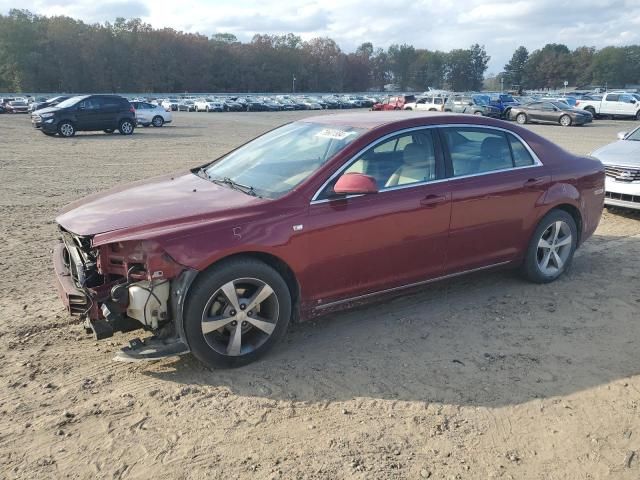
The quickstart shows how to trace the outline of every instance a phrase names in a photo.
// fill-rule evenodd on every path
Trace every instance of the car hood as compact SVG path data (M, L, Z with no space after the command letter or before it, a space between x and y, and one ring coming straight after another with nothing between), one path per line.
M202 221L221 220L239 214L238 210L268 201L206 180L189 172L175 176L167 175L122 186L84 198L68 205L62 210L56 220L63 228L77 235L88 236L115 231L138 234L144 231L170 229L182 224Z
M34 113L42 114L43 113L54 113L60 110L60 108L53 106L55 107L47 107L35 110Z
M620 140L593 151L592 155L600 160L604 165L614 165L625 166L640 167L640 141L624 140Z

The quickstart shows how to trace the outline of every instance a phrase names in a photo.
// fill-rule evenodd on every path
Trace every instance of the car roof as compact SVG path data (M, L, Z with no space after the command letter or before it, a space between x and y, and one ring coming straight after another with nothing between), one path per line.
M443 112L421 112L399 110L395 111L374 111L332 114L321 115L300 119L304 122L330 125L335 126L347 126L372 130L373 129L392 124L396 124L400 126L424 125L437 125L445 123L476 124L480 125L497 126L504 128L510 126L504 122L484 117Z

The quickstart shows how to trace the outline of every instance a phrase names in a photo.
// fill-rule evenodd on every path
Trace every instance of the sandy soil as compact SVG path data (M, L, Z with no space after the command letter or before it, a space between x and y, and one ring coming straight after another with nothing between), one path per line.
M113 352L134 335L120 335L99 344L85 334L80 325L66 315L53 287L50 251L56 239L53 217L61 206L84 195L121 183L197 165L265 130L302 114L180 114L176 115L174 126L157 129L140 129L130 138L84 133L71 140L49 138L32 129L26 116L0 116L0 363L0 478L61 478L414 479L418 478L457 479L639 479L640 471L640 216L625 212L605 213L598 231L578 253L570 273L552 285L531 285L509 272L484 273L431 286L422 293L292 327L285 341L262 361L239 370L211 372L189 356L152 364L112 363ZM631 129L632 122L599 121L584 128L531 127L573 151L583 153L614 140L616 131Z

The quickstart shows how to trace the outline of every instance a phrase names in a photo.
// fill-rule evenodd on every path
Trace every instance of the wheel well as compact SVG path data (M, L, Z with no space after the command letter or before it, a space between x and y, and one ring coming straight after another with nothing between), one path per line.
M571 215L574 220L576 224L578 235L577 244L580 244L580 240L582 232L582 217L579 210L575 206L568 204L561 204L554 207L556 209L562 210L566 212Z
M288 287L291 295L292 305L292 320L297 322L299 315L300 289L296 276L288 264L278 257L264 252L243 252L237 254L231 255L223 258L210 265L206 270L213 268L221 262L236 258L251 258L259 260L275 269L281 275Z

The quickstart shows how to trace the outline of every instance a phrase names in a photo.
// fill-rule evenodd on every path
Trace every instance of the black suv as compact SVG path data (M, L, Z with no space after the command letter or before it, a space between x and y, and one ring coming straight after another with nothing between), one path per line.
M116 95L86 95L72 97L60 103L54 107L46 108L37 111L32 114L32 123L35 128L39 128L45 135L53 136L59 134L64 137L72 137L78 131L97 131L101 130L109 134L113 133L116 129L123 135L129 135L133 133L136 124L135 111L127 99Z

